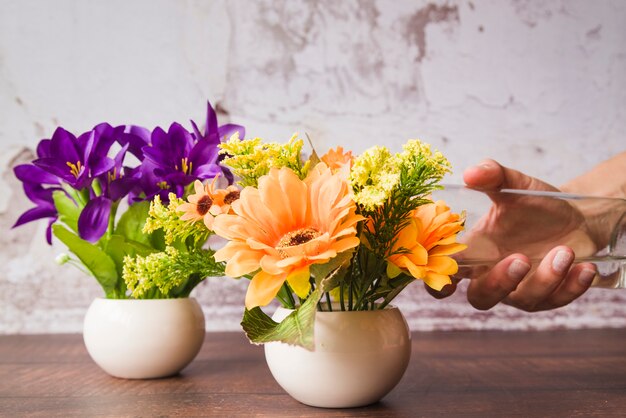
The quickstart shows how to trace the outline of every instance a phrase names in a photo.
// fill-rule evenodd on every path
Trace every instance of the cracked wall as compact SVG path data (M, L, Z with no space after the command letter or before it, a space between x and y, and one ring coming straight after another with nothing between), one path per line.
M207 97L223 109L222 116L245 125L249 133L275 140L287 140L294 131L309 133L321 151L338 144L358 152L374 144L386 144L396 151L407 138L420 137L446 153L456 170L449 182L459 182L463 168L488 156L558 185L624 148L626 128L626 3L618 1L421 1L366 0L358 1L135 1L85 2L65 0L0 2L0 148L0 248L0 333L80 331L85 308L100 292L93 281L67 266L56 266L52 260L62 247L45 245L43 224L30 224L11 231L10 226L29 205L10 167L30 159L38 139L49 137L58 124L79 133L104 120L114 123L133 123L151 127L202 118ZM487 312L474 311L466 302L462 291L446 301L434 301L416 284L398 300L413 329L547 328L626 325L626 295L620 291L592 290L567 308L528 316L504 305ZM203 305L209 330L238 329L246 282L211 278L194 292Z

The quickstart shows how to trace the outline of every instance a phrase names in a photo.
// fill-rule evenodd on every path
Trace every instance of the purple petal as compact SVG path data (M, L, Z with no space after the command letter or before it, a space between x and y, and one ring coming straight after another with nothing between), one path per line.
M41 168L34 165L28 164L22 164L14 167L14 174L19 180L23 182L27 182L45 184L60 184L58 177L45 171Z
M29 222L44 218L54 217L58 216L56 211L52 206L52 208L44 206L37 206L28 210L21 215L13 226L14 228Z
M222 174L222 170L220 166L216 164L206 164L201 166L194 169L194 176L201 180L208 179L213 179L217 175Z
M121 168L122 170L122 166L125 155L128 150L129 146L129 144L125 144L116 155L114 158L114 166L119 169L118 170L118 176L120 173Z
M57 217L56 217L49 219L48 225L46 231L46 240L49 245L53 244L52 243L52 226L57 219Z
M114 180L109 186L109 191L108 195L112 200L116 201L122 198L130 192L138 183L140 179L129 177L124 177L120 179Z
M78 137L77 142L79 148L80 156L79 158L82 163L86 165L91 162L90 160L92 152L96 146L96 131L89 131L82 134Z
M98 241L106 231L109 223L109 219L112 202L111 200L103 196L99 196L89 201L81 213L78 220L78 231L80 237L90 242L94 243Z
M229 185L233 184L234 180L234 176L232 172L228 168L224 166L220 166L222 171L222 173L226 179Z
M207 116L205 130L205 138L212 134L218 132L218 126L217 117L216 113L211 105L210 101L207 100Z
M94 158L106 157L109 153L111 146L115 143L116 135L123 132L123 129L119 129L113 127L107 123L102 123L95 126L93 130L95 133L95 140L93 149L90 156L90 161Z
M131 125L122 127L124 128L123 133L117 136L118 143L122 146L128 145L129 152L140 160L143 160L143 155L142 148L150 144L151 133L148 129L138 126Z
M23 188L26 195L30 200L40 206L44 204L53 207L53 192L57 190L63 190L59 187L55 188L43 188L40 184L34 183L24 183Z
M51 144L51 140L47 139L44 139L39 142L36 152L39 158L46 158L51 156L51 152L50 150Z
M76 184L76 179L70 170L67 164L68 161L61 160L57 158L41 158L33 161L34 165L49 173L62 179L70 184Z
M199 140L204 138L204 136L200 131L196 123L192 120L189 122L191 122L196 140Z
M90 167L91 171L91 175L95 177L99 176L113 169L116 165L114 160L108 157L102 157L94 161Z
M230 139L232 135L238 132L239 134L239 139L244 139L245 135L245 129L243 126L234 124L226 124L219 127L218 132L218 136L220 141L226 141Z
M64 129L59 127L55 131L51 139L49 152L50 151L50 155L74 164L78 161L82 159L82 157L77 148L77 142L76 137Z
M189 161L193 164L192 168L209 163L212 164L217 162L219 150L215 144L210 142L206 140L200 140L193 148L189 154Z

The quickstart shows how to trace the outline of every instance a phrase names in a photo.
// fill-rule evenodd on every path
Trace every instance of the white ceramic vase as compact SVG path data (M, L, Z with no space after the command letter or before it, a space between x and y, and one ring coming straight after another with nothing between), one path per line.
M176 374L191 362L199 352L205 337L205 324L203 312L197 301L192 298L142 300L97 298L92 302L85 316L83 335L87 350L94 361L105 371L112 376L131 379L144 379L164 377Z
M347 311L317 312L315 322L315 351L309 351L301 347L278 343L265 343L265 354L267 363L275 379L284 390L295 399L310 406L333 408L347 408L369 405L380 400L395 387L402 377L408 365L411 352L411 337L406 321L400 311L395 306L383 310L369 311ZM273 317L275 321L280 321L289 314L290 310L279 308Z

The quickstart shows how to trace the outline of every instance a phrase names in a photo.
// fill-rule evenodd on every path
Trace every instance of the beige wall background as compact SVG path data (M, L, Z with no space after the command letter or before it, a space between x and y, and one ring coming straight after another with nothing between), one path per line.
M295 131L308 133L321 151L338 144L357 152L378 143L397 150L407 138L420 137L445 153L456 169L448 182L459 183L463 168L488 156L558 185L626 147L626 2L573 0L441 1L348 0L344 1L173 1L158 0L70 1L0 0L0 285L0 333L78 332L87 306L101 292L94 281L69 266L57 266L53 258L64 248L45 244L43 223L10 229L20 213L30 206L10 168L31 158L37 141L50 136L57 125L79 133L102 121L139 124L149 127L202 119L207 98L225 110L222 119L244 124L250 134L284 142ZM463 289L445 301L433 300L417 282L397 300L413 329L544 329L568 327L626 327L626 291L592 290L570 306L549 313L525 314L504 305L479 313L466 302ZM224 278L210 278L194 292L204 307L209 330L238 330L246 283Z

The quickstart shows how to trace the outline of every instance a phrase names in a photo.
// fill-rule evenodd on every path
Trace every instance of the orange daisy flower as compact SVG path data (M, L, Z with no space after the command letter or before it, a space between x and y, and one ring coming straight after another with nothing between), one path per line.
M356 236L356 224L364 218L355 213L356 206L350 195L350 188L345 179L331 171L325 164L321 163L312 169L308 177L303 181L289 168L272 168L268 174L259 179L258 188L248 187L242 189L240 199L232 204L233 213L217 216L213 225L214 232L230 241L215 253L215 261L226 261L226 275L237 277L256 272L248 287L245 304L248 309L268 305L286 280L299 297L306 297L310 289L310 264L324 264L339 254L358 246L359 240Z
M325 154L321 157L321 161L325 163L333 172L344 170L348 171L352 164L353 160L352 151L344 152L343 147L339 146L335 150L331 149Z
M181 217L182 220L189 220L194 222L202 219L205 225L208 229L212 229L215 216L221 214L230 212L232 203L239 198L239 190L234 186L229 186L225 189L215 189L215 184L218 178L217 175L210 184L204 185L198 179L194 183L195 194L191 194L188 198L188 202L177 207L178 211L185 212Z
M433 203L420 206L414 211L411 221L397 236L397 240L391 251L395 253L402 248L402 252L393 255L388 258L387 273L389 277L394 277L403 272L410 274L415 278L423 280L428 286L436 290L440 290L447 284L451 283L450 276L458 272L458 265L451 255L464 249L468 246L456 242L456 236L463 228L463 220L459 214L451 213L450 209L442 200Z

